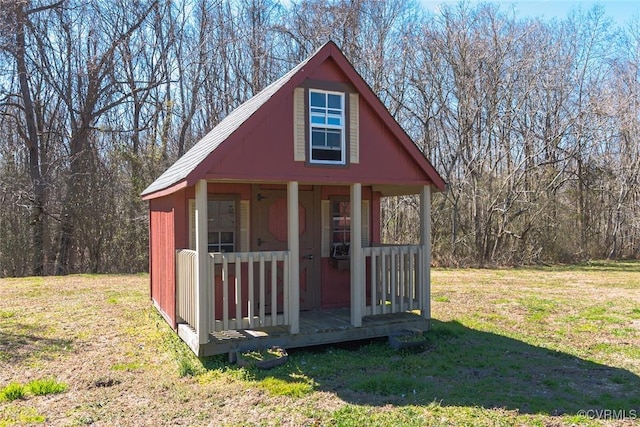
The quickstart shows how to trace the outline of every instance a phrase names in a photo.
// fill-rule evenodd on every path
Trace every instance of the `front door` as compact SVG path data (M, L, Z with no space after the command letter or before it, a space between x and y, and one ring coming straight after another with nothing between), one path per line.
M316 198L318 194L318 189L299 190L299 236L300 266L300 310L312 310L320 308L320 289L319 285L320 267L320 222L316 215ZM265 188L255 187L253 193L253 199L255 207L252 226L255 231L251 250L260 251L282 251L288 249L288 242L287 191L282 189Z

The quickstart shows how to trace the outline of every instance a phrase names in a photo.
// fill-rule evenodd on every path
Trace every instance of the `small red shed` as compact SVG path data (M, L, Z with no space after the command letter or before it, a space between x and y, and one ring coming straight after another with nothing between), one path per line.
M274 344L295 347L383 336L399 329L413 328L428 329L430 316L430 192L444 190L444 181L333 42L328 42L310 57L232 112L146 189L141 196L150 203L150 267L151 297L155 306L198 356L203 356ZM421 202L421 240L419 245L380 245L380 201L383 196L419 193Z

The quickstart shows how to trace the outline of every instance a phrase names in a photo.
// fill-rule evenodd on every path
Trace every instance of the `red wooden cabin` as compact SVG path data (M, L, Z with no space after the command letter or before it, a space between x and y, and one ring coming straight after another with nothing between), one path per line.
M150 204L150 265L151 297L155 306L198 356L228 352L242 348L276 344L293 347L384 336L398 329L412 328L429 329L430 310L430 192L443 190L445 183L333 42L329 42L307 59L231 113L141 194ZM421 202L421 242L417 245L380 245L380 201L383 196L419 193Z

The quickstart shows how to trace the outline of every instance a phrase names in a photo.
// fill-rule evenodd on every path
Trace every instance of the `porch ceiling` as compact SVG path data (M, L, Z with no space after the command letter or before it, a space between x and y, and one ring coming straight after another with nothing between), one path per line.
M422 186L416 185L373 185L372 187L373 191L380 192L384 196L391 196L412 195L416 195L420 194L422 190Z
M367 187L370 186L376 192L380 192L384 196L418 195L422 192L423 185L405 185L383 184L378 184L362 183L362 185ZM208 179L207 181L211 183L224 183L247 184L261 184L282 186L286 186L287 181L277 180L252 180L216 179ZM299 181L299 187L319 185L342 186L348 187L352 183L340 182L321 182ZM438 191L436 189L432 188L432 192Z

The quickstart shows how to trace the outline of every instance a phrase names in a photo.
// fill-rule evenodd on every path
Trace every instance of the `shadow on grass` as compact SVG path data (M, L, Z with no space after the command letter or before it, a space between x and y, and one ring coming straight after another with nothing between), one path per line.
M32 331L33 327L25 325L18 325L25 332L9 332L0 330L0 361L11 363L17 363L29 357L36 357L47 360L56 358L59 352L71 349L73 344L73 340L53 338L47 338L37 335L36 331Z
M428 347L418 353L398 353L389 348L385 340L375 340L361 345L322 347L291 352L288 364L270 371L255 370L250 373L255 381L276 380L287 382L311 382L316 390L334 392L347 402L363 405L384 405L390 403L397 405L427 405L435 401L443 406L474 406L517 410L522 413L555 415L576 414L582 409L639 410L640 406L640 378L629 371L592 362L565 353L554 351L495 334L470 329L457 322L434 322L432 331L428 332Z

